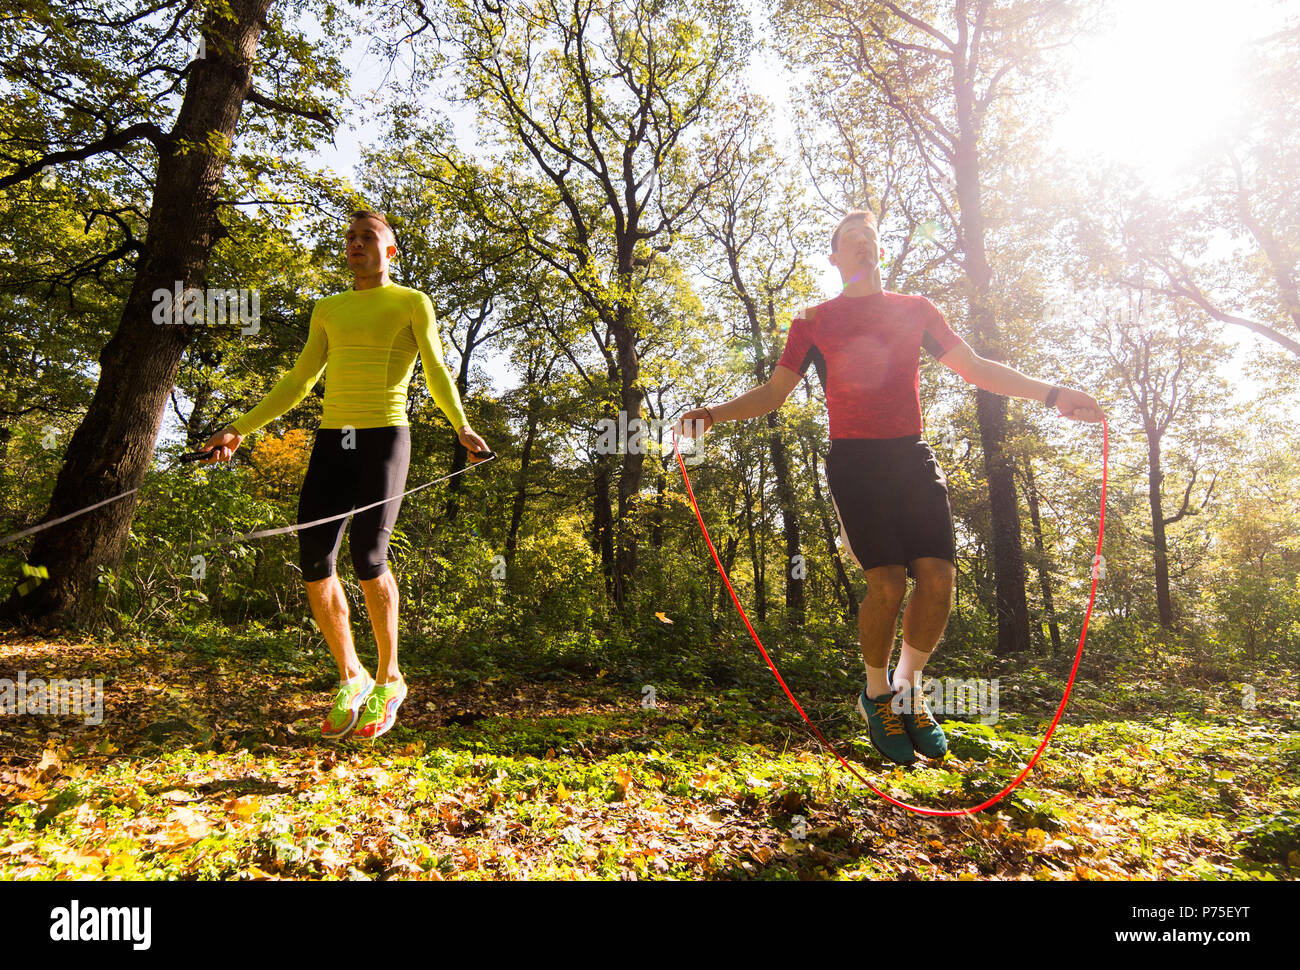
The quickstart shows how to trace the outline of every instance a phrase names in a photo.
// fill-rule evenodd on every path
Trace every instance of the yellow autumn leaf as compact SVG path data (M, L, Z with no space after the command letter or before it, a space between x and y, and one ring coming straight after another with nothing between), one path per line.
M61 866L102 866L104 857L108 854L105 849L92 850L84 853L79 850L68 847L54 846L47 850L49 857Z
M228 800L223 806L227 811L244 818L248 818L258 810L259 800L254 796L248 795Z
M175 823L183 828L186 836L193 841L205 837L211 829L211 824L206 818L183 806L179 806L168 816L167 821Z
M391 780L389 773L382 768L376 766L365 770L362 774L374 782L377 786L382 788L388 786Z

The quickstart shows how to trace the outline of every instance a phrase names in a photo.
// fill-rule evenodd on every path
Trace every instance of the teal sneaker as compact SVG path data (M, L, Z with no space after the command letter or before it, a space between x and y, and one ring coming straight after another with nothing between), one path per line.
M363 671L361 678L339 686L332 705L321 724L321 737L326 740L339 740L348 736L357 725L363 703L374 685L373 677Z
M905 730L917 753L927 758L943 758L947 751L946 735L933 716L927 704L924 691L918 686L897 692L891 706L899 713Z
M407 688L403 678L393 683L375 685L366 699L365 708L358 721L354 733L354 738L365 740L372 740L386 733L395 725L397 710L406 697Z
M895 694L891 693L868 699L865 687L860 693L857 703L858 714L868 724L868 735L873 745L885 758L899 764L908 765L916 762L916 754L901 717L893 708Z

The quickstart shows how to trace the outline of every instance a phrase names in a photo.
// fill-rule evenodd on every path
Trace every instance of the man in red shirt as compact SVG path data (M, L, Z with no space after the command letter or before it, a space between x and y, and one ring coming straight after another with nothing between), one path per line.
M908 765L916 756L943 757L947 739L926 705L921 684L922 669L941 638L952 607L955 576L955 543L945 477L930 446L923 440L919 396L919 361L922 348L970 383L994 393L1041 401L1072 419L1099 422L1105 414L1096 400L1082 391L1046 384L976 354L948 325L940 311L926 298L883 291L880 273L881 249L875 215L860 209L845 216L832 235L830 261L838 270L845 286L841 295L795 315L784 352L767 383L723 404L689 410L680 420L678 434L694 436L707 432L715 422L759 417L780 407L811 364L815 365L826 396L831 444L826 461L827 477L846 552L864 570L868 593L859 613L859 633L867 680L856 705L875 747L890 760ZM902 654L891 678L888 667L909 573L916 583L904 609Z

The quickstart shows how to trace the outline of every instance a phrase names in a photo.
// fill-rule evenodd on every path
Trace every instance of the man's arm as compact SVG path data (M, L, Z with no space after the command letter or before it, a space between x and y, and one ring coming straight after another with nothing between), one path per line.
M1010 367L982 357L963 341L939 357L939 361L970 383L992 393L1044 402L1053 390L1058 389L1054 403L1062 416L1084 421L1099 422L1105 417L1105 412L1097 401L1085 392L1048 383L1029 377Z
M247 435L257 430L294 407L303 399L325 369L327 358L327 336L313 306L307 340L293 368L286 372L259 404L226 427L213 434L202 449L215 452L206 462L228 461Z
M461 444L468 450L471 464L487 459L477 456L490 451L485 441L473 431L464 412L457 388L445 364L434 311L430 299L422 292L417 292L412 312L412 326L428 387L435 402L454 428Z
M412 328L420 354L427 385L436 404L458 433L470 427L464 412L458 391L445 364L435 316L431 302L426 294L418 291L413 298L412 317Z
M766 383L722 404L694 409L685 413L680 420L677 429L678 434L696 438L710 429L714 423L732 420L743 420L764 415L780 407L800 380L800 375L787 367L778 365Z
M308 339L293 368L284 375L257 406L231 423L229 427L241 437L246 436L295 407L315 384L326 367L327 353L327 336L314 308L309 325Z

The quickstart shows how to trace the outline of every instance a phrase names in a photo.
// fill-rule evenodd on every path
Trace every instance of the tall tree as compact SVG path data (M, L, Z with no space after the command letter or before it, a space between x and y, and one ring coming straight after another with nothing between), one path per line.
M702 271L723 289L728 302L736 305L738 330L730 335L748 350L751 375L756 385L769 380L781 353L783 334L776 323L791 312L793 301L806 298L810 289L809 272L802 256L812 245L808 227L812 219L800 185L783 166L779 152L763 129L761 119L770 114L770 105L749 98L736 105L741 137L730 141L719 155L723 176L701 218L701 231L713 243L716 259ZM799 567L802 556L800 520L790 457L778 409L765 417L774 481L785 541L785 594L787 623L798 626L804 622L806 569ZM766 599L759 583L759 618L763 620ZM756 576L763 572L756 561Z
M1165 501L1167 465L1166 437L1175 424L1199 427L1195 435L1202 443L1209 438L1205 418L1223 408L1223 401L1211 401L1205 386L1211 382L1212 368L1224 353L1196 331L1198 325L1190 308L1176 308L1171 315L1153 301L1145 303L1140 295L1132 295L1129 306L1111 308L1104 318L1108 355L1137 415L1145 437L1157 611L1161 625L1168 630L1178 625L1177 612L1171 591L1169 527L1204 508L1211 498L1218 475L1199 446L1190 452L1185 486L1175 512L1167 515ZM1192 502L1198 478L1209 472L1199 502Z
M143 481L180 363L198 325L159 326L154 323L155 291L205 286L210 252L224 231L219 216L224 176L244 104L251 101L262 112L328 125L329 115L314 87L329 70L300 67L294 37L270 11L272 0L234 0L227 4L160 3L143 12L128 4L34 5L31 17L4 21L11 56L4 61L12 98L29 105L27 114L58 119L47 127L8 134L0 158L11 169L0 177L0 189L21 183L47 170L112 153L126 167L147 164L150 152L157 157L144 233L121 218L123 241L109 259L136 256L135 272L116 332L100 353L100 374L94 397L69 444L47 514L51 519L137 488ZM3 608L7 616L46 617L79 614L90 604L98 568L121 560L138 492L39 533L27 560L46 569L49 578L33 589L16 586ZM253 87L260 40L268 33L274 41L262 54L260 66L282 71L274 97ZM171 128L163 128L170 105L183 91ZM183 49L197 41L197 56L185 63Z
M1034 125L1013 113L1027 110L1032 83L1040 81L1043 51L1067 41L1077 22L1080 6L1063 0L937 0L904 6L887 0L788 0L782 6L784 22L791 27L791 50L800 61L815 66L822 86L835 90L849 74L869 78L871 95L904 122L913 149L924 165L926 189L956 238L952 251L962 275L966 318L973 348L984 357L1004 362L1010 356L998 319L999 302L989 248L998 227L990 224L989 189L1001 155L1032 150ZM1007 400L978 389L977 412L991 510L999 653L1019 652L1030 647L1025 565L1013 461L1007 453Z
M536 281L543 269L536 257L528 252L523 235L499 233L476 216L485 202L478 187L491 177L468 159L458 156L455 169L423 149L424 141L445 145L451 138L442 125L413 129L399 116L384 150L365 153L360 171L362 186L393 220L402 247L396 268L403 283L429 292L437 310L445 351L454 351L459 359L453 376L460 395L467 397L472 366L511 331L520 328L537 305ZM459 475L448 482L445 519L455 521L464 477ZM458 472L468 464L468 451L453 432L451 472ZM418 371L412 389L423 395L423 377Z
M448 7L448 28L466 72L463 97L478 104L487 130L501 141L512 165L527 165L554 188L559 204L558 218L545 218L508 197L496 200L506 219L497 227L525 237L532 253L567 279L593 310L598 325L592 331L617 394L612 418L633 429L641 419L644 390L640 376L643 314L637 302L655 251L664 251L693 218L718 175L689 150L689 140L710 118L748 46L748 26L742 8L728 0L698 8L681 0L580 0L567 4L549 0L519 8L484 0L458 0ZM615 602L625 607L636 567L636 518L645 450L629 447L623 453L617 481L617 517L610 506L604 469L596 483L596 527L615 529L612 585Z

